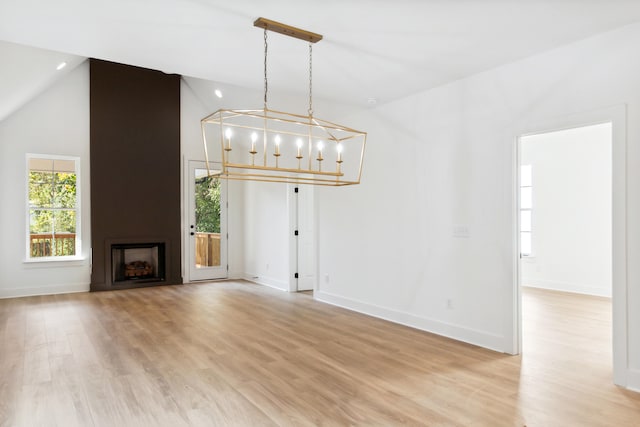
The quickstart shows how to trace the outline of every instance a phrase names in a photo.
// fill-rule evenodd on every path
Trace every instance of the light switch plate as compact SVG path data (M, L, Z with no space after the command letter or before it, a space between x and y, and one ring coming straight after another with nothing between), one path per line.
M460 238L469 238L469 230L468 226L464 225L454 225L453 228L453 237Z

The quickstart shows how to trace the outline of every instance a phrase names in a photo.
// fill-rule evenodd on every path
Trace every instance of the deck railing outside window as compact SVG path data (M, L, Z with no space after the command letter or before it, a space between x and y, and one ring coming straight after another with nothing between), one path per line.
M33 258L41 257L62 256L75 256L75 243L76 233L56 233L55 235L51 233L38 233L36 234L30 234L30 253Z

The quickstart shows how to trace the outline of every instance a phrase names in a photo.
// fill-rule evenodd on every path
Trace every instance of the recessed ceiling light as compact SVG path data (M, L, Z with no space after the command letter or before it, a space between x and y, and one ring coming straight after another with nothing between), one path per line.
M56 69L59 70L63 69L67 64L66 62L61 62L57 67Z
M216 89L214 93L215 93L215 94L218 98L222 98L222 96L223 96L221 91L218 89Z
M378 98L371 97L367 99L367 103L369 106L373 106L377 105L378 100L376 99Z

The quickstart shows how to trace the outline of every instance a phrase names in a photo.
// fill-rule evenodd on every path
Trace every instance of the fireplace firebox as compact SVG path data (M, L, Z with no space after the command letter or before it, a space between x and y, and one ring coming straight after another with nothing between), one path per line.
M111 245L111 283L116 286L122 284L136 282L144 283L151 282L161 282L165 280L166 273L165 260L165 243L159 242L152 242L150 243L123 243Z

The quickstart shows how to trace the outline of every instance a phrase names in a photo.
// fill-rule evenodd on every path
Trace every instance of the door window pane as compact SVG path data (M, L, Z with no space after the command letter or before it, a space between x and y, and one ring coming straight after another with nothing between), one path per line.
M520 251L522 255L526 255L528 256L532 254L532 221L533 193L532 188L533 184L532 175L532 164L520 165L520 238L521 244Z
M221 265L220 248L221 244L220 240L221 198L220 178L213 176L207 176L207 171L204 169L196 169L195 174L195 240L196 268L212 267Z
M521 177L520 186L524 187L528 187L532 186L532 165L521 165Z
M530 255L531 253L532 246L531 237L531 233L529 232L522 232L520 233L521 239L520 238L521 246L521 254L524 255Z
M522 210L521 213L521 217L520 230L529 232L532 231L531 228L531 211L527 210Z
M520 208L523 209L531 209L532 207L532 188L530 187L522 187L521 190L521 202L520 200L521 205Z

